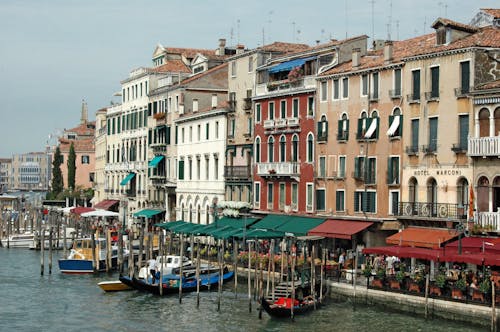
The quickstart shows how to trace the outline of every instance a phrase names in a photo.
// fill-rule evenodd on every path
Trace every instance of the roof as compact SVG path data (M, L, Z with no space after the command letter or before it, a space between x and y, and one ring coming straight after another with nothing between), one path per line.
M223 69L227 69L228 65L228 63L224 63L217 66L210 68L210 69L200 73L192 76L181 81L180 85L184 85L191 82L195 81L201 78L205 77L218 71L219 70ZM227 78L227 72L222 76Z
M70 210L70 212L74 214L81 215L81 214L86 212L95 211L95 209L94 208L86 207L75 207Z
M215 56L215 50L205 49L184 48L170 47L166 47L165 49L167 53L172 54L180 54L186 57L187 58L195 58L198 53L202 54L206 56Z
M474 33L479 29L473 26L461 23L449 19L443 18L437 18L431 26L432 28L436 28L440 26L450 27L454 28L458 30Z
M398 257L403 258L414 258L428 260L438 261L444 254L442 249L435 249L419 248L396 246L383 246L379 247L374 247L364 248L363 251L364 254L379 254Z
M436 45L436 33L427 34L401 41L393 41L393 57L390 64L392 64L404 61L409 58L422 55L426 55L449 51L474 47L489 47L500 48L500 30L491 26L486 27L477 29L476 32L448 44ZM369 51L366 55L361 57L359 67L352 68L352 61L348 61L337 66L321 74L320 76L326 76L350 72L354 72L372 68L385 66L384 59L383 49L375 51Z
M457 231L448 229L428 228L410 227L401 231L386 238L386 243L388 244L412 247L432 248L433 249L440 248L442 245L458 236Z
M495 89L500 88L500 79L497 79L497 80L481 84L475 87L475 90L482 90Z
M93 206L93 208L98 209L102 209L107 210L115 205L119 203L119 201L117 200L104 200L100 202Z
M181 60L173 59L175 60L169 60L164 64L157 67L150 69L154 72L162 73L169 72L181 72L190 73L191 71L189 67Z
M484 237L465 237L460 240L458 240L448 243L445 247L447 251L453 251L458 253L459 242L462 248L462 253L472 253L489 252L500 253L500 238Z
M330 219L325 221L325 222L310 230L307 234L310 235L324 236L325 237L343 239L352 239L352 236L364 230L369 227L374 223L370 222L356 221L338 220Z
M76 127L69 129L65 129L64 132L67 133L74 133L78 135L79 136L93 136L95 132L95 121L91 122L82 123Z
M70 149L71 143L73 143L75 153L84 152L89 152L94 153L95 148L94 145L94 138L84 139L71 140L63 138L59 138L59 146L61 153L68 153Z
M492 16L494 17L492 18L500 18L500 9L488 8L482 8L481 11L482 11Z
M281 42L274 42L274 43L266 45L263 46L258 48L260 50L266 52L274 52L293 53L303 51L311 48L310 47L310 46L306 44L291 43Z

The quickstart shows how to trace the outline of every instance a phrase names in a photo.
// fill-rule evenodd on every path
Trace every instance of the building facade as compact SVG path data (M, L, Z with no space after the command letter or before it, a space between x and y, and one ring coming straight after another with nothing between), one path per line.
M13 190L30 191L48 191L50 186L51 176L51 167L52 159L50 153L40 152L32 152L24 154L14 154L12 160L11 176L10 180Z
M12 159L8 158L0 158L0 194L3 193L7 192L11 187L10 180L11 180L11 176L10 175L12 167L11 168L12 163Z

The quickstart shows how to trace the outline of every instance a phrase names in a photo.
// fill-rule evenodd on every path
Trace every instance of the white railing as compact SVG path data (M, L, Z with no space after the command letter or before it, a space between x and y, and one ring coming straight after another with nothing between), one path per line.
M267 176L271 175L282 176L294 176L299 174L300 170L300 164L295 162L274 162L270 163L257 163L257 174L261 176Z
M145 168L145 162L141 161L136 161L134 162L130 162L126 163L124 162L120 163L106 164L104 170L107 171L129 171L141 169Z
M257 84L256 89L256 96L266 95L272 93L278 93L296 90L316 88L316 81L315 76L306 76L294 82L290 82L287 80L276 81Z
M500 136L496 136L494 137L481 137L477 138L473 137L469 137L468 142L468 156L500 156Z
M475 220L477 220L477 224L481 226L481 228L485 228L492 231L500 231L500 212L476 212L475 215Z
M264 128L274 128L275 122L274 120L265 120L264 123Z
M299 118L295 118L295 117L293 118L288 118L288 126L298 126L299 124Z
M286 127L287 125L287 120L285 119L277 119L275 122L275 127L280 128Z

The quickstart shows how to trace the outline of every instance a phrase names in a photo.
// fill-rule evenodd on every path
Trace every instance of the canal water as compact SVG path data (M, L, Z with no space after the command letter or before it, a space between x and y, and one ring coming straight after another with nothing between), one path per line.
M55 255L51 276L48 272L48 260L45 265L45 276L40 276L40 252L21 249L12 249L0 248L0 331L199 331L382 331L454 331L483 331L484 327L470 326L455 322L436 319L427 320L422 317L396 312L387 312L374 306L354 306L349 302L335 302L331 300L322 309L303 316L296 317L295 321L271 319L264 311L261 321L258 319L257 304L252 303L252 312L248 313L248 303L245 286L240 288L236 299L231 285L224 289L221 310L217 313L217 291L202 292L200 298L200 308L196 309L196 293L186 294L180 305L177 296L160 297L132 291L105 294L96 284L102 280L117 280L117 274L83 275L64 275L59 272Z

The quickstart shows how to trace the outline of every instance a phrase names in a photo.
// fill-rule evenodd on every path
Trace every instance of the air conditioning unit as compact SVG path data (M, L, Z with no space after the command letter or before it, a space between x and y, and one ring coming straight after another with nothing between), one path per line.
M290 213L291 211L291 206L289 205L285 205L284 208L284 212L286 213Z

